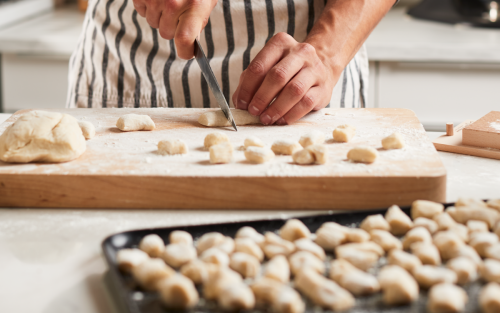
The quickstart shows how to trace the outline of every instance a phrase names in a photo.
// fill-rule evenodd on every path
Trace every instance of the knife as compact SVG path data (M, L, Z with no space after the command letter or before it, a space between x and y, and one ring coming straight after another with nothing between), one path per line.
M224 96L211 68L199 41L197 37L195 40L195 58L197 62L201 69L203 75L214 95L218 104L228 121L232 124L233 128L237 131L236 125L228 104Z

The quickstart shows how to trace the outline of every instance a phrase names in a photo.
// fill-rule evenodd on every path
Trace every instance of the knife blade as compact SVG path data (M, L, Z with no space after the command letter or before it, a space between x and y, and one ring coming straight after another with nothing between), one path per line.
M225 116L232 125L237 132L237 127L231 112L228 104L223 94L215 76L197 37L195 40L195 58L199 66L204 77L213 93L215 97L217 102Z

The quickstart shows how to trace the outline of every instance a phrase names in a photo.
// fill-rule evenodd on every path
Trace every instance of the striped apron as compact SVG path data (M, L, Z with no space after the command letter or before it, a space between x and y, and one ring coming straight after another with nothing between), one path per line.
M132 0L90 0L78 46L70 59L69 84L67 107L89 108L114 107L219 107L194 61L177 58L174 41L161 38L157 30L150 27L145 19L138 15L134 8ZM326 0L219 0L211 14L207 25L200 36L200 40L225 96L233 108L232 97L242 72L270 38L278 32L286 32L302 43L324 8ZM330 107L365 107L368 87L368 61L364 45L344 70L332 94Z

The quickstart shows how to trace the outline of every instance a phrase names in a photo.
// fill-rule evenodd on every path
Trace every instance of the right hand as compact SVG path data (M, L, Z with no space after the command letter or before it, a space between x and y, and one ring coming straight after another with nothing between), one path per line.
M217 3L217 0L133 0L134 6L139 15L146 18L149 25L154 28L159 29L160 36L169 40L174 38L178 56L183 59L191 59L194 55L194 43L195 39L201 32L207 23L211 12Z

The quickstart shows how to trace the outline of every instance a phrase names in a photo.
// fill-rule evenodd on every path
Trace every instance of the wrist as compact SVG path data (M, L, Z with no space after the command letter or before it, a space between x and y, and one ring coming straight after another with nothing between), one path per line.
M327 68L333 76L340 76L347 64L342 56L341 50L337 45L336 48L333 48L329 45L324 43L329 41L322 38L317 38L323 36L309 36L304 42L311 44L315 49L318 57Z

